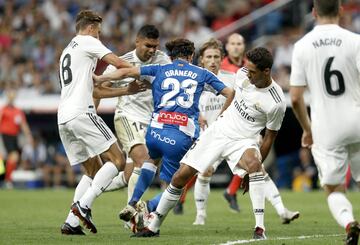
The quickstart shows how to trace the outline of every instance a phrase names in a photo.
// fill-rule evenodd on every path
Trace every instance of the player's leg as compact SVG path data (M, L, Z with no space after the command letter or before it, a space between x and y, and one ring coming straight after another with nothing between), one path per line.
M265 196L266 200L268 200L275 209L277 213L281 219L283 224L288 224L292 221L298 218L300 215L299 211L291 211L287 209L284 205L279 191L275 184L269 175L268 175L263 167L264 178L265 182Z
M179 215L183 214L183 205L185 202L187 194L187 191L193 187L196 181L197 177L197 174L190 179L190 180L185 186L183 190L182 194L178 202L174 208L173 211L175 215Z
M210 181L212 176L214 172L214 170L213 166L212 166L207 169L207 171L201 174L198 174L195 185L194 190L194 197L196 208L197 213L196 214L196 218L193 224L194 225L204 225L207 216L206 211L208 198L210 193Z
M104 164L95 175L91 184L79 201L72 206L72 210L92 232L96 233L96 228L92 220L91 213L91 208L94 201L106 188L111 182L114 177L118 175L119 171L124 169L125 165L125 159L122 151L121 151L116 138L100 117L95 114L89 113L81 115L67 123L69 128L73 133L78 142L84 145L80 155L88 155L90 158L99 154ZM74 147L70 147L70 151L79 150ZM87 164L85 167L90 168Z
M334 218L338 223L338 224L344 228L348 234L351 233L353 225L357 226L358 224L354 217L353 212L352 205L345 195L345 185L344 185L347 167L349 162L348 153L348 149L342 146L340 147L329 149L317 145L313 145L312 152L315 162L319 170L319 176L320 182L327 194L327 202L330 210ZM357 234L356 239L358 239L358 232Z
M243 153L238 164L239 167L245 170L249 175L249 193L252 204L256 225L255 223L254 239L266 239L265 234L264 218L265 198L265 184L264 175L262 171L262 167L261 158L259 151L256 147L251 148L247 148Z
M224 193L224 197L227 201L229 204L230 210L237 212L240 212L240 209L238 204L237 197L236 193L240 186L242 181L241 177L237 175L233 175L232 179Z
M136 121L134 121L126 117L122 116L115 115L114 122L116 133L123 147L123 149L129 157L127 161L128 165L132 167L131 171L126 171L125 178L128 184L128 202L129 202L133 194L134 189L137 182L141 173L141 168L144 162L149 159L147 147L146 147L145 143L146 125Z

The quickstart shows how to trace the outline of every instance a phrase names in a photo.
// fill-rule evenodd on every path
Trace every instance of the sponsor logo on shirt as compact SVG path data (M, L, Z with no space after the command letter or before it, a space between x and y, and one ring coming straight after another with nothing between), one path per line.
M241 100L239 104L237 100L235 100L234 103L234 105L237 110L243 118L251 122L255 122L255 118L249 115L246 111L248 108L249 107L245 104L244 100Z
M188 117L186 114L175 112L160 111L158 118L158 122L168 124L173 124L181 126L187 126L188 122Z
M154 138L167 144L174 145L176 144L176 140L168 138L169 137L163 137L158 133L152 130L151 131L151 136L155 137Z

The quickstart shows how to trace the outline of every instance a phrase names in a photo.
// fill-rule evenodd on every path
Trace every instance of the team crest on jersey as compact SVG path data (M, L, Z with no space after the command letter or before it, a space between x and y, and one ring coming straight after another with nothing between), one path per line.
M254 105L254 107L257 111L262 112L262 109L259 102L256 102Z
M247 79L245 79L242 84L242 87L245 88L249 86L250 85L250 81Z

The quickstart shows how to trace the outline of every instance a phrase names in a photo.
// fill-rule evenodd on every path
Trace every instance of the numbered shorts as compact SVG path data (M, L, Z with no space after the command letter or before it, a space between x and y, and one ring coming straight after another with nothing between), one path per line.
M258 146L256 138L238 139L232 139L222 134L218 124L213 124L201 134L198 140L194 142L190 149L180 162L192 167L201 173L205 172L209 166L215 165L217 167L224 159L233 173L243 177L247 172L239 167L238 164L245 150L253 148L260 152Z
M149 127L146 136L146 144L149 151L149 154L152 159L157 159L162 158L162 164L160 169L160 173L159 177L167 183L170 183L171 179L175 172L179 169L180 165L180 161L185 154L191 146L194 140L191 137L176 129L160 129Z
M86 160L102 153L106 151L117 139L108 127L104 122L101 117L93 113L84 113L69 121L63 124L58 124L60 137L71 165L76 165L76 164L85 162Z
M352 177L356 182L360 182L360 142L358 143L351 144L344 146L340 146L329 148L324 147L314 144L312 147L312 152L318 171L320 181L321 185L334 185L341 184L345 183L345 178L347 169L350 164Z
M117 136L123 147L123 151L128 155L133 146L140 144L146 145L145 144L145 138L147 126L146 124L138 122L139 121L134 121L126 117L117 115L114 119L114 123Z

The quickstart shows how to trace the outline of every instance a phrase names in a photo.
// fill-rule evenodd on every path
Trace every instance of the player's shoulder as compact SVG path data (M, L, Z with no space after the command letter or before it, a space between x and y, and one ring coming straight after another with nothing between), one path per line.
M120 56L120 58L125 60L129 62L134 62L135 56L135 50L131 50L133 51L130 51Z
M154 59L154 63L164 64L168 64L171 63L171 60L169 56L164 52L160 50L158 50L155 52Z
M274 108L281 108L284 112L286 109L286 99L283 90L279 84L278 84L273 80L268 90L269 94L274 102Z
M247 78L248 70L246 67L241 67L236 73L236 79L238 80L242 80L246 78Z

